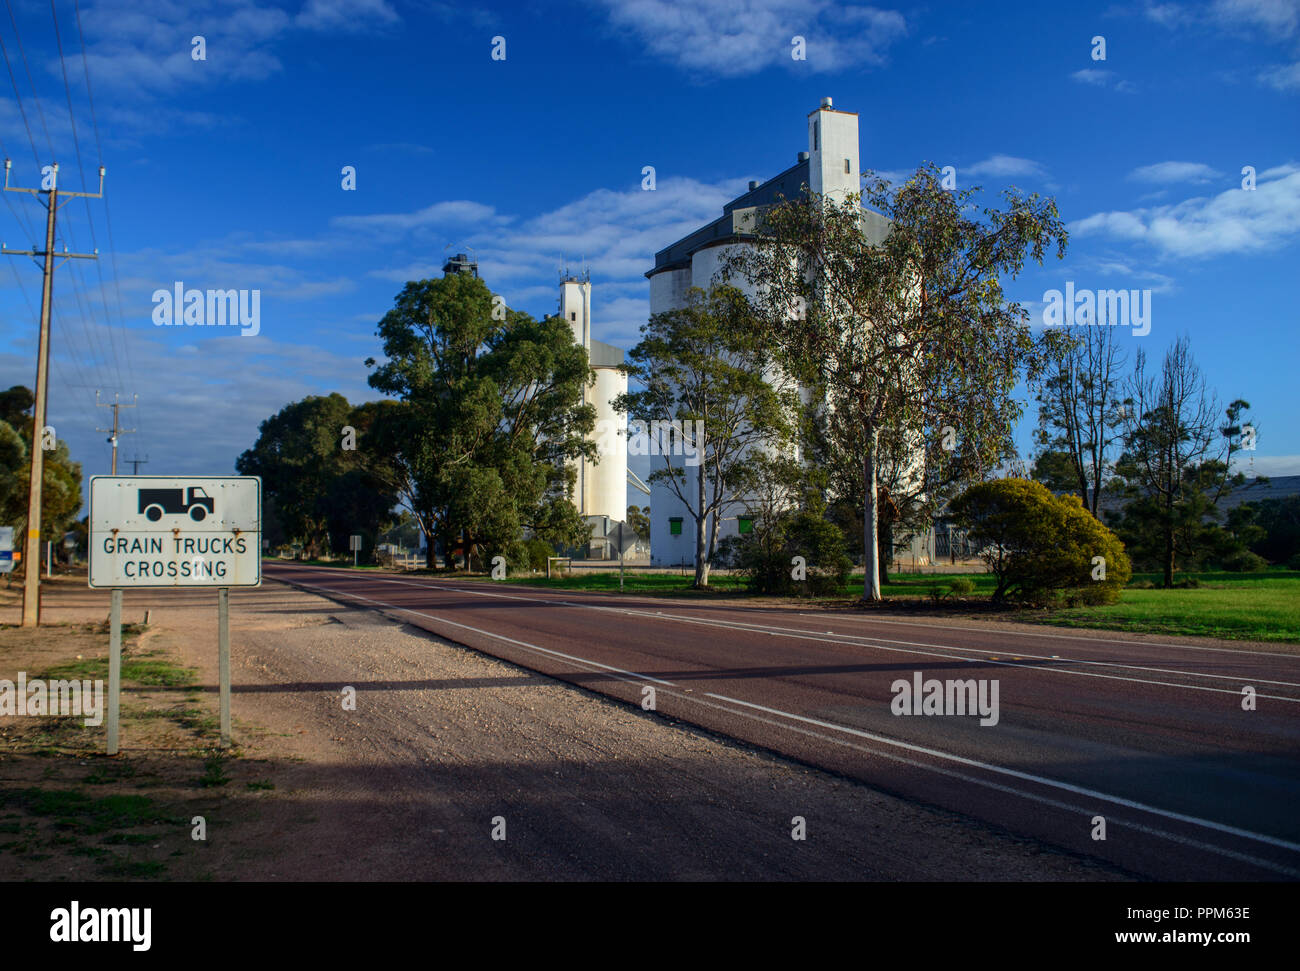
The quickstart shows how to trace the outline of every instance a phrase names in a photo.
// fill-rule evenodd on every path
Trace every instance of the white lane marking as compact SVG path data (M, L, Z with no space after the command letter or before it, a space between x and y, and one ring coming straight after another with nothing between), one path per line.
M814 738L870 755L998 791L1017 797L1071 812L1091 816L1095 810L1068 803L961 772L918 761L822 733L719 705L711 705L696 698L689 699L732 715L743 717L791 732ZM1300 870L1161 829L1109 815L1108 822L1125 826L1143 833L1208 852L1228 857L1293 877L1300 877Z
M1300 853L1299 844L1207 820L1170 811L1083 787L996 765L889 738L872 733L712 693L705 693L710 697L825 728L843 732L874 741L965 765L1085 796L1106 801L1173 820L1211 829L1242 838L1254 840L1294 852Z
M1300 662L1300 655L1277 652L1145 641L1130 638L1128 639L1022 631L992 627L977 627L939 624L920 621L902 621L871 617L852 617L836 616L822 617L822 615L802 613L798 616L815 617L837 621L890 624L901 626L955 630L996 635L1005 634L1018 636L1062 639L1096 643L1105 643L1144 647L1164 647L1186 650L1262 656ZM1295 642L1280 642L1290 644Z
M708 697L881 743L1123 806L1143 812L1299 852L1300 845L1265 835L1162 809L1082 787L892 739L855 729L712 693L704 693ZM328 590L337 594L468 630L530 650L625 675L634 681L649 680L671 687L678 686L644 675L555 651L502 635L361 595L317 585L317 589ZM1039 795L861 746L778 722L759 718L762 722L791 731L809 735L933 772L957 778L1038 802L1081 813L1089 810L1045 798ZM1138 824L1128 823L1132 827L1146 833L1289 875L1300 876L1300 871L1228 849ZM680 699L707 705L696 697L667 692ZM746 716L746 712L720 708L733 715Z
M1068 657L1036 655L1017 651L999 651L995 648L972 648L943 644L905 641L865 634L849 634L831 631L826 631L838 637L866 641L950 650L955 650L984 655L994 651L1004 654L1009 653L1015 654L1017 660L1023 659L1044 660L1057 659L1067 663L1092 665L1119 669L1181 675L1191 677L1275 685L1300 688L1300 682L1294 682L1245 677L1238 675L1226 675L1176 669L1158 668L1112 661L1099 661ZM759 626L759 629L773 629L768 626ZM815 633L811 631L798 631L804 634Z
M995 649L958 647L951 645L901 641L861 634L840 634L832 635L843 640L826 643L846 643L856 647L856 642L869 642L860 645L886 650L899 650L903 653L917 653L925 656L952 657L885 647L881 642L944 650L955 650L984 655ZM1253 684L1258 683L1300 687L1298 683L1234 676L1218 675L1174 669L1158 669L1108 662L1090 661L1067 658L1056 658L1068 663L1091 664L1124 669L1176 674L1189 677L1212 678ZM662 613L665 618L738 630L776 631L788 636L799 636L804 639L821 640L817 632L741 621L715 621ZM1107 678L1196 690L1205 690L1240 695L1239 691L1190 685L1174 685L1164 682L1064 670L985 658L979 659L986 663L1028 668L1045 672ZM1277 696L1261 696L1299 703L1300 699ZM1054 658L1022 654L1018 656L1045 660ZM973 660L968 658L959 657L955 660ZM591 609L610 609L592 606ZM578 604L569 604L573 606L587 606ZM998 653L1016 653L1002 651Z
M965 662L975 659L949 654L937 654L933 651L908 650L903 647L889 647L873 641L888 641L890 638L876 638L863 634L831 634L840 640L831 641L812 630L783 628L737 620L725 621L647 611L631 611L624 607L606 607L591 603L578 603L551 598L527 597L517 594L497 593L487 590L471 590L443 584L429 584L408 580L390 580L384 577L368 577L383 583L411 586L424 590L444 590L481 597L545 604L550 607L568 607L674 620L687 624L753 633L770 633L774 636L878 650ZM1099 677L1104 680L1179 689L1185 692L1207 692L1240 697L1241 691L1228 688L1211 688L1205 685L1185 685L1174 682L1096 673L1091 671L1069 671L1056 667L1042 667L1037 664L1020 664L1011 660L997 660L984 656L979 663L1012 668L1022 668L1051 675L1070 675L1076 677ZM1255 684L1256 678L1209 675L1187 671L1172 671L1186 677L1223 677L1227 680ZM988 649L942 645L918 645L939 650L960 651L977 654L988 654ZM1300 705L1300 698L1289 698L1285 695L1256 693L1256 697ZM1259 683L1290 685L1288 681L1264 681ZM1072 663L1103 663L1099 662L1076 662L1072 659L1061 658ZM894 643L911 643L906 641L890 641Z
M834 641L815 632L740 621L723 621L689 617L657 611L633 611L626 608L587 604L550 598L542 598L454 587L441 583L433 584L375 577L367 579L430 590L440 590L491 598L515 600L546 605L610 612L670 620L710 627L783 636L822 643L865 647L889 652L967 662L976 659L927 651L885 646L874 641L889 640L857 634L834 634ZM997 660L985 657L978 659L980 663L1014 667L1042 673L1087 677L1239 696L1240 690L1174 683L1142 678L1136 678ZM1266 683L1300 687L1291 683L1172 670L1169 672L1190 677L1211 677L1237 681L1243 684ZM916 645L941 650L955 650L987 655L988 649L965 648L946 645ZM1256 693L1257 698L1300 704L1300 698ZM1101 663L1063 659L1072 663Z

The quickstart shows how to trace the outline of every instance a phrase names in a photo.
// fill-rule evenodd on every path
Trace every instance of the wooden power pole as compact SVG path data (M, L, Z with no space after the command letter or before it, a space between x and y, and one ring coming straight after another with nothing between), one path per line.
M134 433L136 429L124 429L120 427L119 418L120 408L136 406L134 402L138 399L138 395L133 395L133 401L130 405L121 403L117 400L118 396L115 392L115 400L111 403L101 403L98 399L100 393L96 391L96 406L101 407L111 407L113 411L113 425L111 429L101 428L96 431L109 432L111 437L107 441L112 445L111 475L117 475L117 455L119 434Z
M102 198L105 167L99 167L100 188L98 193L60 192L57 187L58 166L57 162L43 169L42 189L14 187L9 185L11 161L5 158L5 191L25 192L36 197L46 196L47 220L45 249L21 251L9 250L0 243L0 254L43 257L43 282L34 411L30 453L29 497L26 538L23 545L24 589L22 627L38 626L40 605L39 576L41 508L48 388L49 343L53 277L56 257L63 259L79 258L96 259L99 253L85 254L54 251L56 217L61 197Z

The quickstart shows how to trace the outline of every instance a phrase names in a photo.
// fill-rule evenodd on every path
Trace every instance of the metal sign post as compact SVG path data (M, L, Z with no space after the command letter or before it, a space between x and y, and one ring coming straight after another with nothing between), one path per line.
M230 586L260 586L261 551L261 481L255 477L225 476L203 477L93 476L90 483L89 552L89 587L111 589L108 720L108 755L118 754L120 739L121 617L123 587L216 587L218 595L218 642L220 743L223 748L231 746L229 600Z
M231 743L231 724L230 701L231 688L230 669L229 614L229 588L222 587L218 589L218 643L220 732L220 746L227 749Z
M638 538L637 534L622 521L614 521L613 525L617 528L612 533L618 549L620 568L620 591L623 591L624 575L624 553L635 544Z
M358 564L358 554L362 545L362 535L352 534L349 541L350 548L354 553L354 569Z
M121 588L114 588L111 592L109 661L109 690L107 720L107 754L111 756L118 754L119 748L120 685L121 675L121 618L123 595Z

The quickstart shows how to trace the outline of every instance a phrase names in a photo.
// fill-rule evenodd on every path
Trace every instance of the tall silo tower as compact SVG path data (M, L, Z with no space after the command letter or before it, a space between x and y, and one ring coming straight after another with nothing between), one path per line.
M627 376L617 369L624 361L623 350L591 337L591 285L588 274L581 277L567 275L561 280L560 312L571 328L575 341L586 349L596 382L584 390L584 403L594 405L596 412L596 425L592 437L598 448L598 462L584 461L579 465L574 501L581 515L593 522L594 546L605 547L598 539L604 536L608 520L625 520L627 507L627 446L625 417L613 409L612 399L628 390ZM599 551L608 556L608 549Z

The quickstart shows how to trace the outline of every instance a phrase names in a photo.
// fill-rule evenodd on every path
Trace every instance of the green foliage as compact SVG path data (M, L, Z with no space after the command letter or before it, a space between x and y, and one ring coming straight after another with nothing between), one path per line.
M1068 493L1079 494L1080 487L1073 460L1068 452L1056 450L1047 450L1042 452L1035 458L1031 473L1033 479L1042 483L1053 493Z
M957 596L969 596L975 593L976 587L973 581L965 577L956 577L949 582L949 589L952 595Z
M1221 517L1216 505L1227 492L1244 484L1244 475L1230 472L1234 455L1241 449L1248 402L1234 399L1222 412L1201 370L1192 359L1188 338L1180 338L1168 349L1157 373L1148 373L1145 352L1138 350L1134 372L1127 384L1123 437L1124 450L1115 464L1116 481L1110 486L1129 500L1119 517L1112 517L1113 525L1141 567L1159 564L1166 587L1172 586L1175 572L1210 564L1242 547L1243 542L1213 523Z
M373 551L375 537L388 519L396 498L377 472L385 457L373 454L365 437L374 419L373 406L352 407L343 396L336 393L325 396L311 396L285 406L280 412L260 424L258 441L235 462L240 474L261 476L265 495L273 504L277 524L291 539L302 543L309 559L323 552L346 551L351 534L362 534L364 550ZM344 429L349 426L356 431L356 449L344 448Z
M1185 469L1177 491L1162 499L1157 495L1143 495L1130 488L1128 502L1118 513L1109 515L1108 520L1125 545L1136 568L1140 570L1161 570L1172 553L1174 573L1225 567L1228 561L1239 556L1264 537L1265 532L1255 521L1256 509L1248 503L1230 509L1225 523L1217 522L1224 517L1215 502L1223 487L1241 483L1238 476L1228 476L1225 463L1209 461ZM1129 469L1128 459L1122 459L1119 468Z
M637 536L643 540L649 540L651 527L649 515L650 511L650 506L640 507L631 504L627 509L626 522L635 532Z
M524 541L524 559L531 571L545 571L548 558L556 555L554 547L550 543L538 538L534 537Z
M1054 497L1041 483L1013 478L976 484L954 500L950 508L953 518L969 530L973 541L986 547L982 555L997 580L993 601L1017 600L1037 605L1052 605L1064 602L1101 603L1114 602L1131 575L1131 564L1118 538L1084 510L1077 496ZM1104 557L1105 579L1093 579L1098 569L1095 558Z
M1300 494L1277 499L1268 499L1239 506L1230 513L1230 522L1233 513L1248 510L1251 520L1259 529L1261 534L1251 542L1251 550L1273 563L1286 563L1300 556Z
M689 473L683 457L665 454L654 458L650 481L664 484L682 502L695 524L695 585L707 586L721 511L744 496L755 480L755 465L766 448L781 449L790 444L799 403L794 389L767 381L770 358L747 299L734 287L716 286L707 291L692 287L683 307L654 315L641 330L641 340L630 352L622 371L643 388L615 398L615 408L649 428L655 423L676 422L689 431L687 446L697 451L699 462ZM697 427L703 427L702 441L695 441Z
M845 552L844 536L834 524L814 512L803 510L756 517L750 534L727 537L719 546L719 562L742 573L749 591L760 594L830 596L842 593L853 565ZM796 557L802 557L804 577L798 580Z
M1266 559L1248 550L1241 550L1232 553L1222 559L1221 564L1222 569L1229 572L1261 572L1267 569L1269 565Z
M15 548L21 548L20 537L25 535L30 476L32 418L29 413L34 404L32 393L23 386L15 386L0 394L0 522L15 526ZM72 527L82 504L82 468L80 463L73 462L66 444L59 440L55 449L44 452L42 468L41 536L43 540L60 540Z
M726 266L759 287L764 334L786 371L816 389L825 408L830 461L841 480L861 476L867 599L880 599L878 559L879 487L884 487L900 510L912 505L930 513L952 484L984 473L1006 456L1021 408L1013 394L1019 375L1034 353L1026 311L1005 297L1001 281L1017 276L1029 258L1039 263L1052 247L1062 256L1068 235L1052 200L1006 191L1006 210L975 210L976 187L956 192L945 189L936 166L924 165L900 187L870 177L865 191L838 202L811 193L763 212L755 246L736 252Z
M594 447L583 438L594 426L595 409L581 402L591 375L584 349L574 342L568 323L555 316L539 320L505 307L478 277L453 273L443 278L408 282L378 326L386 358L381 365L371 358L370 386L399 399L379 405L375 442L387 460L386 480L428 535L440 539L446 551L462 545L481 566L494 555L524 556L519 544L525 528L550 544L575 545L584 539L587 529L569 498L575 481L574 459L594 457Z

